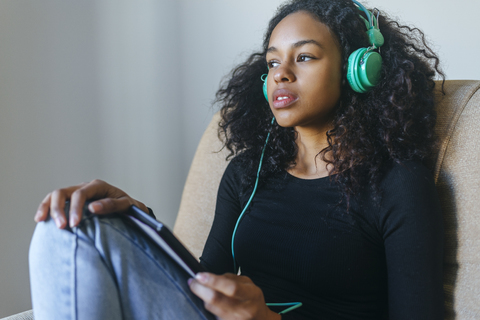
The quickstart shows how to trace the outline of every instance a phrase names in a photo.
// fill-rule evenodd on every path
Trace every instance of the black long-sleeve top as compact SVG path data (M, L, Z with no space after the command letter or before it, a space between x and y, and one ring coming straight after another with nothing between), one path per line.
M276 175L260 186L238 228L235 239L235 256L242 273L250 278L262 289L267 302L302 302L303 306L284 315L283 319L392 319L412 320L443 319L442 255L443 251L443 227L439 203L432 176L424 166L415 162L407 162L402 165L394 164L386 173L380 185L381 201L372 201L370 187L351 200L348 212L340 190L329 177L310 180L296 178L286 172ZM213 273L233 272L233 261L230 246L233 229L239 215L249 198L251 190L243 190L241 177L244 170L233 160L226 169L219 188L214 222L200 261Z

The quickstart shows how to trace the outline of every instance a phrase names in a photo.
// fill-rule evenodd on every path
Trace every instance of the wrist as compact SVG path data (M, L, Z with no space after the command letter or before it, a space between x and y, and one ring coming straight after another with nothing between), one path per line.
M267 320L281 320L281 315L272 311L269 308L269 312L267 316Z

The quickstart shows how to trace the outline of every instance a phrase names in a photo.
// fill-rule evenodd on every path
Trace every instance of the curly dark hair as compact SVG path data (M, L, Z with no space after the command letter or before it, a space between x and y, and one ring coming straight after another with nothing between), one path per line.
M262 181L269 176L293 167L297 151L295 130L270 123L273 115L263 95L261 75L267 73L266 53L272 32L278 23L289 14L301 11L307 12L328 27L336 39L342 51L342 76L340 101L335 109L332 127L327 133L329 146L317 153L334 168L329 175L342 189L347 201L363 184L370 183L374 190L378 191L380 181L386 168L394 162L400 163L411 160L426 161L431 154L436 140L434 129L436 118L434 106L434 77L438 74L444 81L445 77L439 66L439 59L426 43L424 35L419 29L401 25L382 12L379 17L379 26L386 43L380 48L383 61L380 83L367 93L358 94L349 87L346 75L349 55L359 48L369 46L365 25L360 16L362 12L349 0L293 0L281 6L270 22L264 38L262 51L251 54L247 60L232 71L228 81L223 84L217 93L215 102L221 105L221 117L219 133L230 153L229 157L236 156L236 161L240 161L246 170L245 184L250 185L254 180L267 134L271 131L271 137L266 149L260 177Z

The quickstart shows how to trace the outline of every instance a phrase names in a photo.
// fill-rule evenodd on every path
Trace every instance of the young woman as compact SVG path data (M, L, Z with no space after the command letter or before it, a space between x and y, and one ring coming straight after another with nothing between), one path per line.
M434 75L439 74L438 59L425 43L419 30L401 26L382 13L368 11L355 2L340 0L296 0L283 5L269 24L262 52L252 54L246 62L234 70L230 79L216 94L222 113L220 130L233 157L223 176L219 189L214 222L201 259L211 273L201 273L191 280L168 261L162 252L116 217L100 218L101 214L126 211L133 203L148 213L148 208L122 191L100 180L54 191L43 200L35 217L38 224L30 251L33 305L37 320L50 317L89 319L123 318L154 319L414 319L443 319L442 258L442 219L432 176L424 164L434 145ZM85 200L96 200L87 207L97 215L81 216ZM68 216L63 210L66 199L71 202ZM282 303L278 307L267 303Z

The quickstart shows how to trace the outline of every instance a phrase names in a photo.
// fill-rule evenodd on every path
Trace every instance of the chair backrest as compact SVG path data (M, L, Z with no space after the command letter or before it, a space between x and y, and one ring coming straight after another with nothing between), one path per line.
M227 150L222 148L222 144L218 137L218 124L221 119L217 112L213 117L202 137L198 146L187 177L182 196L178 214L173 231L196 257L200 257L210 229L213 221L217 193L219 184L224 171L228 163L226 160Z
M435 178L443 210L445 223L445 266L444 282L446 305L446 319L480 319L480 144L480 81L456 80L445 81L445 96L439 92L440 83L437 83L436 95L438 120L436 130L440 140L435 167ZM202 138L196 153L186 182L174 231L198 258L201 254L213 220L217 189L222 175L227 163L225 159L227 152L222 147L217 135L219 117L216 113Z
M438 116L436 129L441 141L435 166L435 178L444 216L445 233L444 286L446 305L446 319L480 319L480 143L480 81L469 81L451 80L446 82L445 89L447 95L442 95L437 91L437 112Z

